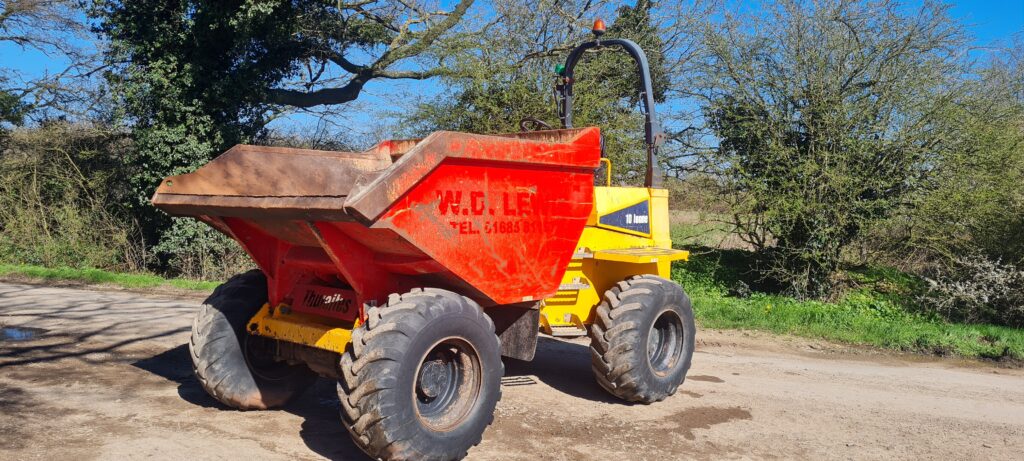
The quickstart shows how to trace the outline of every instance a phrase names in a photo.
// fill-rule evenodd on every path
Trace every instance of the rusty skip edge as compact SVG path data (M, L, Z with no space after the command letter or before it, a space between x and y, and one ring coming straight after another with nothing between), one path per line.
M331 221L357 221L370 226L392 205L447 159L476 160L492 163L511 163L584 170L594 170L598 160L582 162L571 155L584 149L600 149L600 136L596 127L492 136L439 131L421 140L386 141L363 153L337 152L239 145L192 173L170 177L162 181L151 201L154 205L174 216L220 216ZM344 199L343 205L338 207L338 199Z
M592 171L600 164L596 155L593 161L583 162L572 158L571 154L588 149L600 150L600 136L597 128L582 128L495 136L442 131L436 132L425 138L390 167L373 178L366 186L355 189L345 202L345 210L359 221L368 225L374 222L407 193L445 161L479 161L491 164L517 164L520 168L543 167L557 167L567 170ZM546 153L548 156L530 155L526 147Z

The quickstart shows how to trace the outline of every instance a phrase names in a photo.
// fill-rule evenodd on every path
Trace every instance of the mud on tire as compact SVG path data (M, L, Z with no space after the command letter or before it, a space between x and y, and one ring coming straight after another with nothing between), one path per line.
M248 321L267 301L266 278L262 272L255 270L234 277L218 287L204 302L194 320L189 346L194 372L201 386L215 399L230 407L245 410L260 410L281 406L309 387L317 377L307 366L276 362L264 352L267 348L263 338L248 335L246 328Z
M590 331L591 341L592 368L598 383L612 395L631 402L650 403L662 400L675 393L689 369L694 347L695 327L690 300L681 287L672 281L651 275L642 275L620 282L605 293L605 298L597 309L597 318Z
M370 308L367 322L353 332L352 344L341 360L342 378L338 386L342 420L357 445L374 459L399 460L451 460L463 458L469 449L480 442L484 430L493 420L493 413L500 396L500 380L505 370L500 358L500 345L491 320L475 302L452 292L428 288L391 296L386 306Z

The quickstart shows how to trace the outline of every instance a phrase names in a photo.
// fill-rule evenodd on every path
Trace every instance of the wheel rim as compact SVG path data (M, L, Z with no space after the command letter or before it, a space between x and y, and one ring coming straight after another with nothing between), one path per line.
M682 351L684 335L682 321L678 314L672 310L666 310L660 314L652 325L648 341L648 355L650 366L657 375L662 376L666 375L678 364Z
M468 416L476 401L480 391L481 381L481 372L480 361L476 351L467 341L459 338L447 338L435 344L428 352L421 361L416 371L416 381L414 385L414 394L417 415L423 424L434 431L447 431L459 425Z

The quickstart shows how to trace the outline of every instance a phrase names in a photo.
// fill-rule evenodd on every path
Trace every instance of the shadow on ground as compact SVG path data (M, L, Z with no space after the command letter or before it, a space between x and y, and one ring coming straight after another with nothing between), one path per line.
M118 361L118 355L136 346L161 340L189 331L189 326L180 320L195 310L191 304L172 301L149 299L142 303L137 300L107 293L88 293L91 299L73 302L54 296L51 290L34 286L6 285L0 288L0 325L6 330L34 332L29 336L21 337L7 334L0 336L0 370L16 368L20 366L72 359L88 364L99 364ZM68 292L73 295L82 294L77 292Z
M567 395L598 402L626 405L630 404L609 395L594 379L591 367L591 354L588 346L564 341L542 335L538 340L536 355L533 361L528 362L512 359L504 359L506 367L506 377L535 376L538 380Z
M306 446L321 456L334 460L366 459L365 455L354 445L339 419L339 403L334 383L326 379L319 379L309 390L287 405L282 410L303 418L299 433ZM133 362L134 366L177 383L179 396L185 401L198 406L229 411L235 411L220 403L208 395L194 376L187 344L183 344L151 357ZM250 412L251 415L256 416L256 412Z
M596 384L591 375L589 350L586 346L543 337L539 341L537 354L533 362L506 359L506 378L519 385L527 385L533 381L527 377L533 377L559 391L580 398L609 403L626 404L610 396ZM367 459L353 443L339 420L338 412L340 406L333 381L320 378L311 389L282 409L304 419L300 429L300 435L307 447L320 455L330 459ZM131 365L178 384L178 393L182 400L194 405L232 411L211 397L203 390L193 373L187 345L183 344L149 357L136 361ZM520 381L517 377L527 378Z

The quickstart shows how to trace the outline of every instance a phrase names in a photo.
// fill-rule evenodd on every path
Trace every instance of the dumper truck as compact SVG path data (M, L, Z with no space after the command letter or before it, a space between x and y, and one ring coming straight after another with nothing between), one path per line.
M558 71L556 90L561 128L552 129L537 119L524 120L524 132L494 135L439 131L421 139L384 141L361 153L237 145L194 172L163 179L151 202L173 216L194 217L238 242L259 269L235 276L214 290L195 316L189 345L195 376L214 399L237 410L260 410L283 406L321 377L337 381L341 420L357 446L372 458L391 460L458 460L480 441L501 396L502 357L532 361L540 333L556 337L589 336L593 373L598 385L620 400L649 404L675 394L690 366L696 333L690 300L680 285L669 279L672 262L688 260L688 252L672 248L669 232L668 192L657 186L656 155L664 137L656 116L650 74L643 50L629 39L603 39L604 23L597 21L593 39L574 48ZM601 129L572 126L574 69L586 51L624 49L635 61L641 88L647 164L644 188L611 185L611 162L603 156ZM596 182L595 174L603 164L606 176Z

